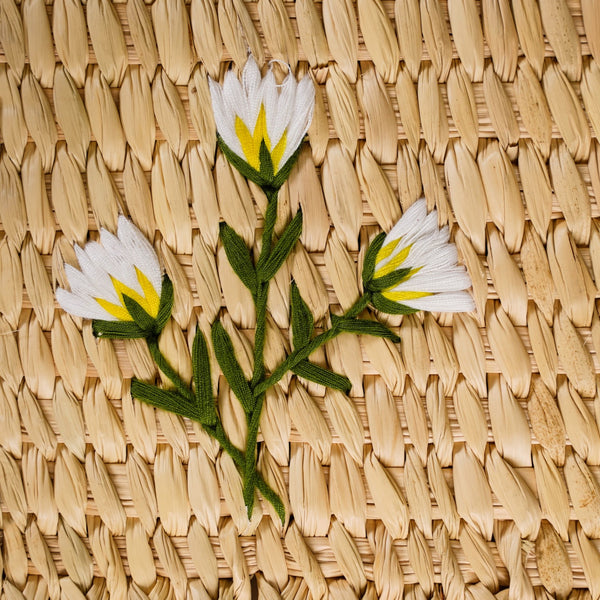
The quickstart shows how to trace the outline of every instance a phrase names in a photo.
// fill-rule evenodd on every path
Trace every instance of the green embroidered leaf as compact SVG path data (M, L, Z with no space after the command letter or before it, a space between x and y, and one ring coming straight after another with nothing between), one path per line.
M155 319L144 310L137 302L127 295L123 294L123 302L128 312L139 327L150 334L154 333Z
M260 173L252 167L242 158L230 149L219 135L217 136L218 145L229 162L246 178L260 186L261 188L268 187L271 182L264 180Z
M274 175L274 169L271 154L266 145L264 139L261 141L261 145L259 151L260 173L262 178L266 181L272 182Z
M377 255L383 244L386 234L383 232L376 236L366 251L363 264L362 279L364 285L366 288L368 283L373 277Z
M158 314L157 314L155 326L155 330L157 334L163 330L171 315L174 299L174 294L173 285L169 277L165 274L162 281L162 288Z
M293 345L295 349L305 345L309 341L313 331L314 321L312 313L302 298L299 290L295 282L291 282L291 321Z
M287 226L280 238L277 242L264 266L260 271L260 276L263 281L269 281L279 270L289 255L300 236L302 232L302 212L300 208L294 217Z
M293 167L297 161L302 148L302 142L295 151L286 162L279 170L276 175L271 185L274 189L279 189L285 182L288 178Z
M256 273L249 250L241 237L236 233L234 229L225 223L220 223L220 237L227 256L228 260L236 274L253 295L256 295L257 285L257 280Z
M411 270L410 268L402 268L391 272L384 276L373 279L367 283L367 289L374 292L382 291L391 288L407 278Z
M210 365L210 361L206 341L199 326L197 327L192 349L192 358L195 393L202 424L212 426L216 424L218 418L213 397Z
M110 339L128 339L143 338L147 336L147 332L141 329L137 324L132 321L115 321L93 320L92 325L93 336Z
M344 376L328 370L306 360L299 362L292 370L295 374L303 378L326 387L346 392L350 391L352 385L349 379Z
M159 388L153 385L134 378L131 382L131 393L133 397L159 408L186 417L199 421L201 420L196 408L193 404L189 402L177 392L173 390L167 390Z
M246 414L250 414L254 408L255 402L252 392L241 368L235 357L233 345L229 336L219 320L212 325L211 334L215 355L223 373L232 390L242 405Z
M380 311L389 314L411 314L419 311L418 309L414 309L396 302L390 300L386 298L380 293L374 293L372 299L372 303L375 308Z
M277 192L268 192L267 194L268 202L265 216L261 251L256 266L257 272L261 273L268 258L271 253L265 251L268 245L270 247L273 232L277 219L278 196Z
M400 338L384 325L377 321L358 319L353 318L351 319L332 315L332 325L337 329L343 332L361 335L367 335L389 339L396 343L400 341Z

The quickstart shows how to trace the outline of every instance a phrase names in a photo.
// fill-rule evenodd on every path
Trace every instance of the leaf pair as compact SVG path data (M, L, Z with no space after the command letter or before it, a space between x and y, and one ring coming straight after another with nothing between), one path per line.
M264 263L255 268L249 249L241 237L236 233L234 229L225 223L220 224L220 235L228 260L237 276L256 298L259 283L268 281L273 278L290 254L302 231L302 212L299 210L290 222L277 242Z
M183 392L172 390L166 390L145 382L132 378L131 393L133 397L146 402L158 408L164 409L200 422L205 428L213 428L217 423L218 417L212 391L212 383L208 350L205 338L198 326L193 344L192 353L194 384L194 393L188 397L184 397Z

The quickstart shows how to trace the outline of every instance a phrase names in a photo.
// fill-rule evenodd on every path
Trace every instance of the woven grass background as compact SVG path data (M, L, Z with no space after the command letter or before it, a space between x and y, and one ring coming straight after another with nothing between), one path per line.
M600 205L600 7L595 0L296 0L230 0L80 1L0 0L0 563L2 598L36 600L263 598L389 598L600 598L600 407L596 380L599 372ZM157 372L142 344L93 339L89 325L58 310L52 288L64 281L63 260L74 262L73 243L96 237L99 226L114 230L119 211L129 215L154 243L175 286L174 317L160 344L182 372L189 372L189 348L196 325L206 330L219 312L235 341L238 359L248 367L254 320L252 302L228 265L218 241L218 222L223 218L253 246L263 223L264 196L235 173L216 149L207 79L243 65L249 49L262 65L272 58L288 62L297 75L310 71L317 85L317 109L307 145L281 197L281 222L301 204L306 219L301 244L273 285L265 360L273 368L288 348L289 279L292 274L318 320L330 306L348 307L357 296L362 254L369 239L423 193L448 224L472 278L478 312L472 315L418 315L389 321L403 338L401 346L379 339L338 338L317 357L353 381L351 397L287 379L268 395L259 439L261 471L286 499L292 519L283 529L263 502L249 523L235 466L195 425L130 399L129 377L156 378ZM243 447L245 419L223 379L214 378L220 411L232 440Z

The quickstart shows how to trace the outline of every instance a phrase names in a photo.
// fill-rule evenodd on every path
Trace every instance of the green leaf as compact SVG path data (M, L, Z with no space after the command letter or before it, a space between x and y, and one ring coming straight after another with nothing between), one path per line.
M376 278L367 283L367 289L370 291L377 292L385 290L393 287L402 281L405 280L410 273L411 268L401 268L393 271L381 277Z
M298 376L326 387L346 392L350 391L352 385L349 379L344 376L328 370L307 360L307 359L297 364L292 370Z
M165 274L162 281L162 288L158 314L157 315L155 325L155 330L157 334L163 330L171 315L174 299L174 294L173 285L169 277Z
M148 333L143 330L133 321L115 321L93 320L92 325L92 329L94 336L101 338L112 339L126 339L145 338Z
M241 368L235 357L233 345L229 336L219 320L212 325L211 334L215 355L223 373L232 390L242 405L246 414L250 414L254 408L255 402L252 392Z
M196 407L177 392L173 390L167 390L159 388L153 385L134 378L131 382L131 396L152 405L157 408L169 411L184 417L188 417L197 421L202 421Z
M274 169L271 154L266 145L264 139L261 141L261 145L259 151L260 173L262 178L266 181L272 182L274 175Z
M259 275L263 281L269 281L279 270L291 252L302 232L302 211L299 209L295 216L286 227L283 233L270 254L268 259L264 265L260 270Z
M382 232L376 236L371 243L366 252L363 264L362 277L363 284L365 289L373 277L377 255L382 246L386 236L385 232Z
M294 349L304 346L309 341L313 331L314 321L312 313L302 298L296 283L292 281L291 286L291 315L292 337Z
M373 294L372 303L375 308L380 311L389 314L396 314L403 315L418 312L418 309L414 309L396 302L392 301L385 297L380 293Z
M286 162L278 171L274 179L270 185L275 189L279 189L285 182L288 178L293 167L297 161L299 156L302 149L302 142L295 151Z
M154 333L154 331L156 320L141 307L140 304L124 293L122 297L126 309L133 319L136 324L144 331L148 332L148 334Z
M270 182L264 179L259 172L252 167L242 158L230 149L219 135L217 135L217 141L220 148L227 159L243 176L257 184L262 188L269 187Z
M346 333L351 333L359 335L367 335L389 339L396 343L400 341L399 337L384 325L377 321L360 319L339 317L332 315L332 325L339 330Z
M201 417L201 422L209 426L215 425L217 421L217 417L215 405L212 392L212 385L209 354L205 338L199 326L197 327L192 349L192 358L195 395Z
M256 294L257 286L257 280L256 273L249 250L241 237L236 233L234 229L225 223L220 223L220 237L227 256L228 260L236 274L245 286L249 289L253 296Z

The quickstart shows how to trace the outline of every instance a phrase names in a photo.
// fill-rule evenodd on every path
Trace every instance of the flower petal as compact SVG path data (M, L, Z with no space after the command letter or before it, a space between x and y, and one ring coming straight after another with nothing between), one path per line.
M82 318L108 320L113 321L117 319L111 315L100 306L93 298L86 296L82 296L68 291L62 288L57 288L56 293L56 299L60 306L67 312L71 314Z
M160 296L162 285L162 274L158 258L151 244L136 226L128 219L121 215L118 221L118 230L117 235L124 248L129 251L131 260L136 267L147 277L159 296Z
M225 106L221 86L209 77L209 84L216 127L219 134L225 143L232 151L245 160L240 143L235 132L235 113L233 113Z
M476 308L473 300L469 293L465 291L458 291L456 292L446 292L429 296L425 296L421 298L403 301L402 304L414 309L419 310L435 312L471 312Z
M286 149L282 158L281 165L285 164L299 146L308 130L313 116L315 100L315 90L311 77L307 75L298 83L296 91L294 109L289 123L287 133L287 142Z
M247 106L246 124L251 132L254 130L262 102L262 79L260 70L253 56L249 55L242 74L242 85L246 96Z

